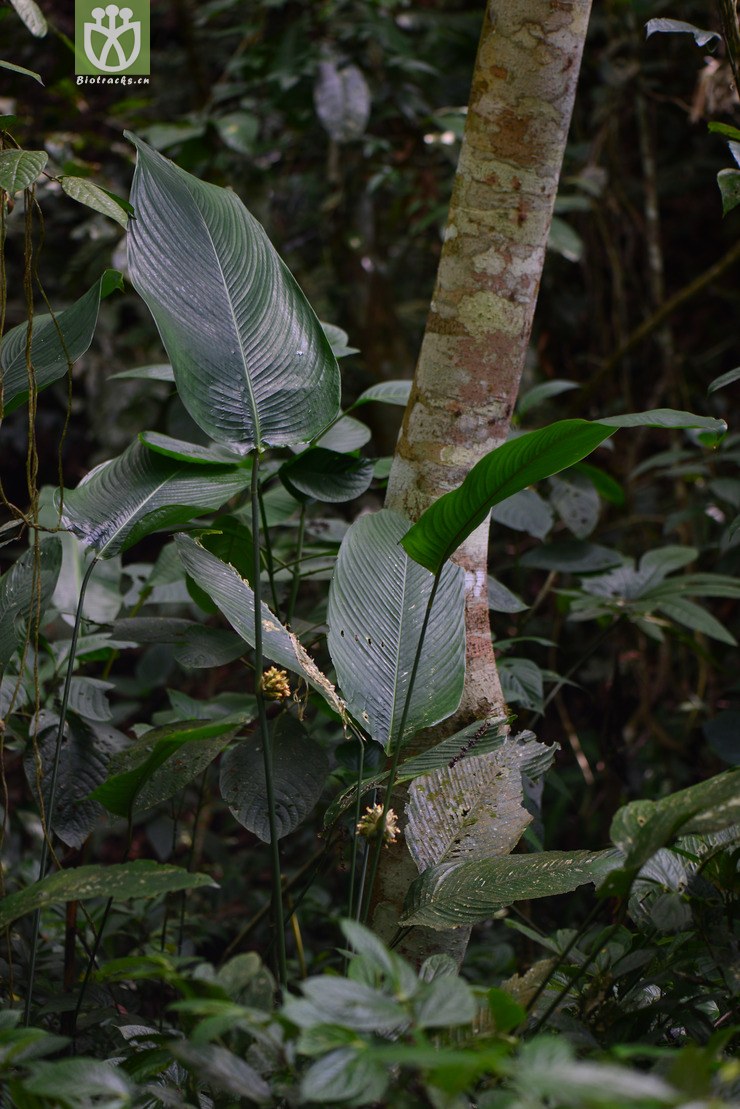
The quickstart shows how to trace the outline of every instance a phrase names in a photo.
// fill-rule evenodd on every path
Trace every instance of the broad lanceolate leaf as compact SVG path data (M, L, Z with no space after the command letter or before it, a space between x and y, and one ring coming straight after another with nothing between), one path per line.
M128 222L128 215L123 205L107 191L87 179L68 175L64 175L60 179L63 190L68 196L91 209L112 219L125 229Z
M122 289L122 278L118 272L109 270L74 304L56 314L54 318L49 314L34 316L32 327L31 358L36 388L40 391L65 375L70 367L90 346L97 321L100 301L115 289ZM3 414L8 415L27 400L29 392L29 376L26 357L27 324L20 324L6 334L0 347L0 370L3 386Z
M649 427L675 429L697 429L722 434L727 431L727 425L724 420L711 417L702 417L686 411L667 409L654 409L636 413L628 413L600 418L599 423L617 428L642 427Z
M121 456L97 467L86 476L76 489L65 492L63 522L87 547L92 547L99 556L109 558L129 548L144 536L160 529L178 526L219 506L249 486L250 472L242 466L207 467L171 460L157 455L136 441Z
M337 503L355 499L367 489L373 479L374 461L318 447L314 447L289 460L280 468L279 475L289 492L299 500L314 499L323 502Z
M733 383L740 378L740 365L731 370L724 373L713 380L709 385L707 389L707 393L712 393Z
M62 548L58 538L51 537L40 544L38 569L35 565L36 557L33 548L27 551L0 579L0 670L4 667L25 639L28 622L37 611L42 615L55 589L62 561Z
M402 540L403 547L413 559L435 573L473 530L486 518L492 507L542 478L551 476L585 457L614 432L608 427L582 420L566 420L512 439L492 451L473 467L459 488L442 496L427 509Z
M255 602L254 593L250 586L232 566L226 564L187 535L177 535L176 540L179 554L185 568L201 588L209 595L238 634L252 646L254 645L254 624ZM341 715L346 711L333 686L321 672L295 636L282 625L263 602L261 613L264 652L267 658L299 675L323 696L330 706Z
M93 727L70 713L67 719L66 732L60 755L53 819L53 832L68 846L80 849L103 812L101 806L89 798L89 794L105 777L111 746ZM48 719L39 721L38 751L43 773L42 789L47 817L49 813L49 791L59 720L55 714L44 714ZM27 779L38 801L38 791L36 759L34 750L30 749L23 761Z
M330 652L337 672L339 686L353 714L386 749L452 714L462 695L465 665L463 573L459 567L447 566L443 570L428 624L403 736L400 731L411 673L433 580L409 558L399 544L410 524L394 512L383 510L355 521L342 542L330 591L328 614Z
M533 761L545 755L548 749L535 741L521 743L511 738L498 750L477 758L463 758L454 764L415 779L410 786L404 833L407 846L420 872L446 861L471 861L509 855L533 817L523 806L522 775Z
M64 1105L77 1104L103 1106L107 1109L124 1109L131 1105L133 1092L131 1080L123 1070L108 1062L84 1056L50 1061L34 1062L31 1074L23 1082L23 1092L35 1098L49 1099L52 1104Z
M55 903L99 897L112 897L117 900L156 896L168 892L217 885L213 879L204 874L191 873L179 867L160 864L147 859L117 865L92 865L56 872L24 889L6 896L0 904L0 929L4 929L15 920L26 914Z
M31 151L10 149L0 152L0 187L12 195L29 187L40 175L48 162L48 154L44 151Z
M224 1092L238 1098L244 1098L250 1103L264 1104L272 1102L270 1087L257 1071L240 1057L223 1047L208 1043L197 1045L187 1040L171 1041L170 1048L173 1055L197 1076L199 1082L205 1081L213 1089Z
M240 452L221 444L211 444L207 445L192 443L163 434L151 431L147 431L139 434L139 440L153 452L181 461L194 462L206 465L215 465L234 464L240 462L246 467L249 463L245 462Z
M474 466L458 489L445 494L429 507L401 541L412 558L435 573L459 546L486 517L493 506L537 481L555 474L583 459L619 427L644 426L675 428L699 428L720 433L727 429L724 421L666 409L609 417L599 422L580 420L561 421L510 440L489 453Z
M152 311L172 364L180 397L195 421L216 441L240 445L245 452L260 444L287 445L311 439L336 416L339 405L339 370L327 338L303 294L257 222L234 193L197 180L133 136L129 136L139 152L132 193L137 218L129 223L129 262L132 281Z
M276 720L270 740L272 751L276 827L277 838L282 838L299 825L312 810L321 796L329 768L328 760L321 747L309 737L301 724L287 713ZM265 842L270 842L267 792L264 767L263 738L259 733L232 746L222 760L220 779L221 794L238 821Z
M404 925L422 925L438 929L469 925L490 919L496 911L518 900L536 898L569 892L588 882L599 882L620 863L621 854L614 850L601 851L547 852L525 855L515 855L460 863L446 862L425 871L412 883L407 896L405 914L400 923Z

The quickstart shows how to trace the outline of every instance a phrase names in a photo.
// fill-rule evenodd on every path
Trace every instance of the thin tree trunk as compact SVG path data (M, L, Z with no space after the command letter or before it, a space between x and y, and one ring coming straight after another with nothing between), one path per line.
M472 465L506 439L527 349L592 0L489 0L474 72L467 119L434 293L410 399L396 450L386 504L414 519L439 495L459 485ZM504 704L492 647L487 594L488 525L482 525L454 556L466 572L467 673L461 705L453 720L419 739L425 747L473 720L503 712ZM402 845L383 853L372 908L372 925L387 941L395 934L405 894L417 871L408 851ZM467 928L444 933L414 928L398 948L416 961L443 949L461 961L467 942ZM403 812L404 792L397 791L395 810Z

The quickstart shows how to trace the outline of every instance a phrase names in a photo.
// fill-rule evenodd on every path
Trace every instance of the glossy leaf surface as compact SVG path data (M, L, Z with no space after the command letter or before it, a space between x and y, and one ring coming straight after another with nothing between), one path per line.
M192 418L216 442L238 444L245 453L257 445L287 445L311 439L336 416L339 404L339 371L327 338L307 300L258 223L233 192L199 181L132 135L128 136L139 152L131 197L137 217L129 223L129 262L132 281L152 311L174 370L178 391Z
M160 529L178 526L203 513L217 508L250 485L250 472L239 466L206 467L160 457L137 441L118 457L97 467L86 476L76 489L65 492L63 522L86 546L93 548L100 557L109 558L127 549L144 536Z
M410 527L404 518L388 509L358 519L348 531L341 546L330 591L328 614L330 651L342 692L354 716L385 749L452 714L459 703L464 679L465 649L463 571L453 565L444 568L428 625L403 737L400 728L414 659L432 586L430 577L406 555L399 542Z
M211 598L238 634L252 646L254 645L254 625L255 599L253 590L232 566L227 565L189 536L179 534L176 539L179 554L185 568L197 583ZM295 636L277 620L266 604L262 603L261 614L264 652L267 658L299 675L310 685L320 693L334 710L342 715L344 708L332 684L321 672Z

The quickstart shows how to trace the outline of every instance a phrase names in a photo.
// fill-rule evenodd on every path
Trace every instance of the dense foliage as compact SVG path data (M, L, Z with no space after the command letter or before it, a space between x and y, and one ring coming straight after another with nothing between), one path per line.
M152 84L135 92L74 85L67 40L75 31L69 11L49 3L50 34L31 0L14 0L0 12L8 98L0 100L2 229L0 690L2 771L0 1104L11 1106L431 1105L437 1107L728 1106L740 1096L733 1003L738 993L738 693L736 670L740 480L732 405L738 177L738 110L726 24L698 3L681 12L701 29L644 23L677 14L661 2L603 4L594 16L528 366L511 437L413 525L381 504L438 252L481 15L466 3L335 0L320 4L177 3L153 14ZM489 511L493 519L488 586L500 673L512 718L480 719L418 755L408 749L414 735L454 713L465 676L462 572L448 557ZM420 871L408 892L403 927L475 925L464 967L436 953L414 968L365 927L379 858L402 838ZM389 809L393 782L411 783L406 812ZM474 762L478 793L464 792Z

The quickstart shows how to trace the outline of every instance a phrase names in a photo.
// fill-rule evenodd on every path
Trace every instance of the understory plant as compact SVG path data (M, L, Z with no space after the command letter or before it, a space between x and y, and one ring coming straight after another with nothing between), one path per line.
M579 543L590 534L582 520L613 487L603 469L582 460L630 428L668 428L681 444L663 464L704 465L727 428L723 420L670 409L559 421L529 432L520 428L414 522L377 505L388 466L361 454L371 435L359 416L367 404L405 405L410 387L400 380L374 385L343 409L338 359L351 352L344 331L320 322L260 226L234 193L193 177L131 134L138 161L129 205L111 200L128 231L128 279L151 311L169 361L134 371L173 388L188 438L144 430L122 454L92 469L75 488L36 489L35 444L38 394L64 377L93 341L100 301L122 285L121 275L107 271L73 306L34 313L34 183L47 165L35 151L0 151L0 187L25 199L28 322L7 331L0 347L3 417L28 412L28 507L11 506L2 537L20 554L0 579L4 871L0 924L5 933L0 1059L7 1105L133 1105L342 1104L528 1106L729 1104L739 1076L728 1059L736 945L731 899L736 890L738 790L733 768L676 793L619 807L607 843L543 851L537 792L557 752L507 717L478 719L419 754L413 739L456 712L465 672L463 573L453 553L489 513L543 515L532 486L548 481L549 502ZM500 920L512 904L597 886L585 927L548 936L518 918L512 927L547 953L521 978L507 974L493 988L470 985L445 955L411 966L365 927L381 857L401 836L417 866L399 928L445 929ZM637 563L612 551L573 549L561 598L573 622L595 621L605 634L627 622L654 639L689 629L730 645L734 637L700 601L740 595L731 574L685 570L699 552L679 544L645 552ZM569 680L511 665L509 679L527 708L544 710L543 683ZM242 868L243 920L228 934L223 918ZM326 935L305 937L300 921L306 906L327 922ZM711 932L698 976L680 961ZM518 603L513 593L493 578L492 607ZM323 810L320 846L305 823L319 804ZM393 788L409 783L406 811L392 811ZM572 1044L600 1051L600 1059L578 1060ZM323 892L315 879L331 865L338 873ZM237 950L259 935L263 955ZM552 549L538 565L557 571ZM259 884L269 874L269 906Z

